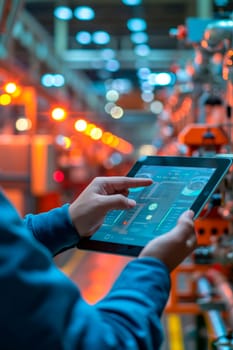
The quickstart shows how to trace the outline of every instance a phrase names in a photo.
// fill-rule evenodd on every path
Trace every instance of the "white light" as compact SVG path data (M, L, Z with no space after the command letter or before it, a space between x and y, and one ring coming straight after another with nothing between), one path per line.
M147 26L147 25L144 19L140 18L132 18L127 21L127 26L130 31L142 31L146 30Z
M157 101L153 101L150 106L150 109L152 113L158 114L162 112L163 110L163 105L160 101L156 100Z
M154 85L165 86L176 83L175 82L175 75L172 73L163 72L161 73L153 73L149 75L148 80L149 84Z
M77 19L85 21L86 20L91 20L95 17L95 13L93 9L91 7L87 6L79 6L81 7L77 7L74 11L74 15Z
M16 120L16 124L15 125L17 130L20 131L25 131L30 129L32 125L31 121L29 119L22 117L21 117Z
M158 73L156 76L156 84L161 86L165 86L170 84L172 81L171 75L168 73Z
M90 43L91 41L91 34L89 32L85 31L81 31L77 33L76 36L76 40L81 44L86 45Z
M113 90L109 90L106 94L106 99L111 102L115 102L119 99L119 95L118 91L111 89Z
M104 45L102 44L106 44L109 43L110 39L110 37L108 33L104 31L96 31L95 33L94 31L92 38L94 43Z
M111 109L110 113L113 119L118 119L122 118L124 113L123 109L119 106L115 106Z
M150 47L148 45L142 44L140 45L135 46L134 51L135 51L135 55L136 54L139 56L148 56L150 52Z
M153 145L147 144L143 145L139 148L139 156L152 155L156 154L156 149Z
M80 119L76 121L74 125L75 130L80 131L78 132L82 132L86 130L87 126L87 122L85 120L81 119Z
M59 19L62 20L70 20L72 17L72 11L69 7L65 6L58 6L60 7L56 7L54 11L54 16Z

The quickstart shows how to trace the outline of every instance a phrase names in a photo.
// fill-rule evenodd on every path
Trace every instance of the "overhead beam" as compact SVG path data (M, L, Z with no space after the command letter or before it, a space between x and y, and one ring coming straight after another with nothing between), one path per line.
M151 51L149 57L140 57L136 56L133 50L124 50L116 52L115 57L119 61L121 65L121 69L135 69L135 65L140 61L145 62L150 68L155 69L168 69L173 63L177 62L184 63L191 59L193 55L193 49L185 50L171 50L167 49L161 50L155 50L157 49ZM102 50L66 50L62 56L64 60L71 69L90 70L96 70L97 64L101 69L101 62L104 64L105 61L102 54Z
M25 53L32 57L35 63L35 60L44 65L46 64L48 68L51 72L58 72L64 76L67 88L71 88L80 100L85 102L86 107L97 112L102 112L102 106L99 102L98 97L90 92L92 83L88 77L83 72L74 72L66 66L61 58L56 53L54 49L54 44L52 39L47 32L27 11L23 10L21 12L17 22L13 29L13 38L18 41L25 49ZM38 84L41 77L38 75Z

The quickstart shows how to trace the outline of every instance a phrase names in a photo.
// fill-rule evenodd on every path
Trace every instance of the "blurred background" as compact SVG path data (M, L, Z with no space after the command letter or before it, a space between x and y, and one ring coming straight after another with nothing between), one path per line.
M97 176L125 175L139 157L149 155L203 156L232 155L233 61L233 0L227 0L53 0L1 0L0 6L0 181L2 188L22 216L29 212L39 213L71 201ZM173 286L164 321L167 335L163 350L196 349L232 349L233 309L233 294L232 289L233 267L233 181L231 169L210 200L196 224L199 246L193 255L172 276ZM55 262L81 287L84 297L90 302L94 302L104 295L119 272L129 258L71 250L56 257Z

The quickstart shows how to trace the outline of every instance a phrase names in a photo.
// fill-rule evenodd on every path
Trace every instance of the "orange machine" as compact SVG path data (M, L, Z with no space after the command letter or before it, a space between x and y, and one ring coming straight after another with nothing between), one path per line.
M211 268L216 268L216 270L227 271L226 266L222 267L215 255L216 247L221 238L229 235L231 230L230 221L224 217L219 209L224 206L226 198L224 183L216 192L199 217L195 222L195 226L198 240L198 247L192 256L175 270L172 274L172 288L169 301L166 310L168 312L196 314L202 313L202 304L196 301L201 297L198 291L198 284L201 280L200 277L206 276ZM184 128L178 137L178 141L188 147L188 156L213 156L219 153L223 153L224 148L229 144L229 139L225 131L221 128L204 124L190 124Z
M224 146L229 144L229 138L226 133L224 129L220 127L203 124L190 124L182 130L178 136L178 140L179 142L188 146L188 155L192 156L194 154L198 152L199 155L204 155L208 156L209 153L219 153Z

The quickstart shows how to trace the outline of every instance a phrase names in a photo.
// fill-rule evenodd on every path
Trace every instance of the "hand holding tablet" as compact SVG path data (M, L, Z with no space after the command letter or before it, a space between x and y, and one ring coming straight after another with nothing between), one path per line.
M78 244L78 248L132 256L138 256L143 247L154 238L160 236L169 231L176 225L178 219L183 212L190 208L194 213L194 219L198 216L211 195L217 187L228 170L231 164L231 160L227 158L179 157L149 156L137 161L127 176L131 177L152 179L153 183L151 186L130 188L128 197L136 201L137 205L131 209L127 210L113 210L108 213L102 225L91 237L82 239Z

